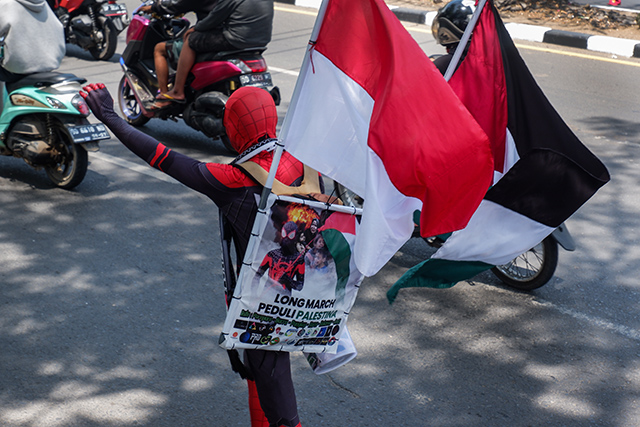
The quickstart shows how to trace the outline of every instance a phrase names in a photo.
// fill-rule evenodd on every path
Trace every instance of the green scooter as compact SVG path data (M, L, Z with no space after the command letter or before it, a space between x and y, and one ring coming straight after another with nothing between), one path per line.
M21 158L28 164L36 169L43 169L54 184L60 188L71 189L80 184L86 174L88 165L88 151L98 151L98 141L111 138L104 124L90 124L87 118L91 111L79 93L82 84L87 80L68 73L47 72L27 75L16 82L5 84L2 91L3 108L0 114L0 155L12 156ZM4 57L4 36L0 35L0 65Z

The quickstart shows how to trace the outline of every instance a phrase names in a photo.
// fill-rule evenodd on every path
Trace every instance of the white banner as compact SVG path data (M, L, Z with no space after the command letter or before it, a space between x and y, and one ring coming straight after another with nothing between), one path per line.
M223 329L224 345L228 349L245 348L281 351L303 351L309 353L336 353L338 341L346 328L347 317L357 295L357 291L364 276L356 268L352 253L359 218L343 206L336 206L287 197L272 196L268 199L267 221L259 232L259 244L255 245L255 253L244 258L254 260L249 264L243 264Z

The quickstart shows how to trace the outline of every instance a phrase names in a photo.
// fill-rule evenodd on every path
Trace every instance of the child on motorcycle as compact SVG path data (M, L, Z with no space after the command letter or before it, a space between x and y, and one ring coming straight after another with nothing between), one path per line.
M198 21L206 17L216 4L218 0L179 0L170 2L155 2L151 4L142 6L137 10L147 13L154 13L158 15L169 15L174 16L190 12L194 12ZM169 57L173 57L173 62L177 62L178 57L184 41L185 34L183 38L157 43L154 48L154 64L159 86L160 94L166 94L168 90L169 62Z

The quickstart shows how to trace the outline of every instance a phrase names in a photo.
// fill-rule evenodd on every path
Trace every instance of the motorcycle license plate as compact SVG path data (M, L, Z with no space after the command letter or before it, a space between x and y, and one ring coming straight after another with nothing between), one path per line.
M94 124L75 126L68 126L69 131L75 143L83 143L85 142L102 140L111 138L107 130L106 126L100 123L101 124Z
M106 16L116 16L127 15L128 12L125 4L120 4L116 3L110 4L111 3L106 3L101 6L101 13Z
M239 77L240 83L244 86L260 86L258 87L272 86L272 79L270 73L266 72L265 73L255 74L244 74Z

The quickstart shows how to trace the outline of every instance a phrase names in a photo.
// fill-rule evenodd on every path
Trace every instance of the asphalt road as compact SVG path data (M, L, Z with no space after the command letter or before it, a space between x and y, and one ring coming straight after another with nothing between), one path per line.
M348 325L359 353L355 360L333 373L317 377L299 354L292 358L302 424L306 426L637 426L640 422L640 298L637 274L640 262L637 182L640 178L640 106L635 98L640 60L625 60L543 45L519 44L521 53L548 97L583 141L608 166L613 180L567 222L579 248L572 253L562 251L556 275L548 285L530 294L505 289L489 272L448 290L406 289L390 307L384 292L403 272L433 252L418 238L408 242L380 273L364 281ZM101 143L101 152L90 155L91 166L84 182L73 192L51 188L43 172L36 172L14 158L0 158L0 425L9 427L180 426L248 426L245 384L229 368L225 352L215 344L224 319L216 209L208 199L153 171L114 140ZM265 56L285 101L277 111L284 117L313 22L314 10L278 5L273 40ZM225 161L231 158L219 142L209 140L181 123L152 121L143 129L173 148L204 160ZM116 56L109 62L96 62L78 48L70 47L62 68L115 89L122 75ZM410 31L427 53L439 52L427 28L411 26ZM122 34L118 54L125 45Z

